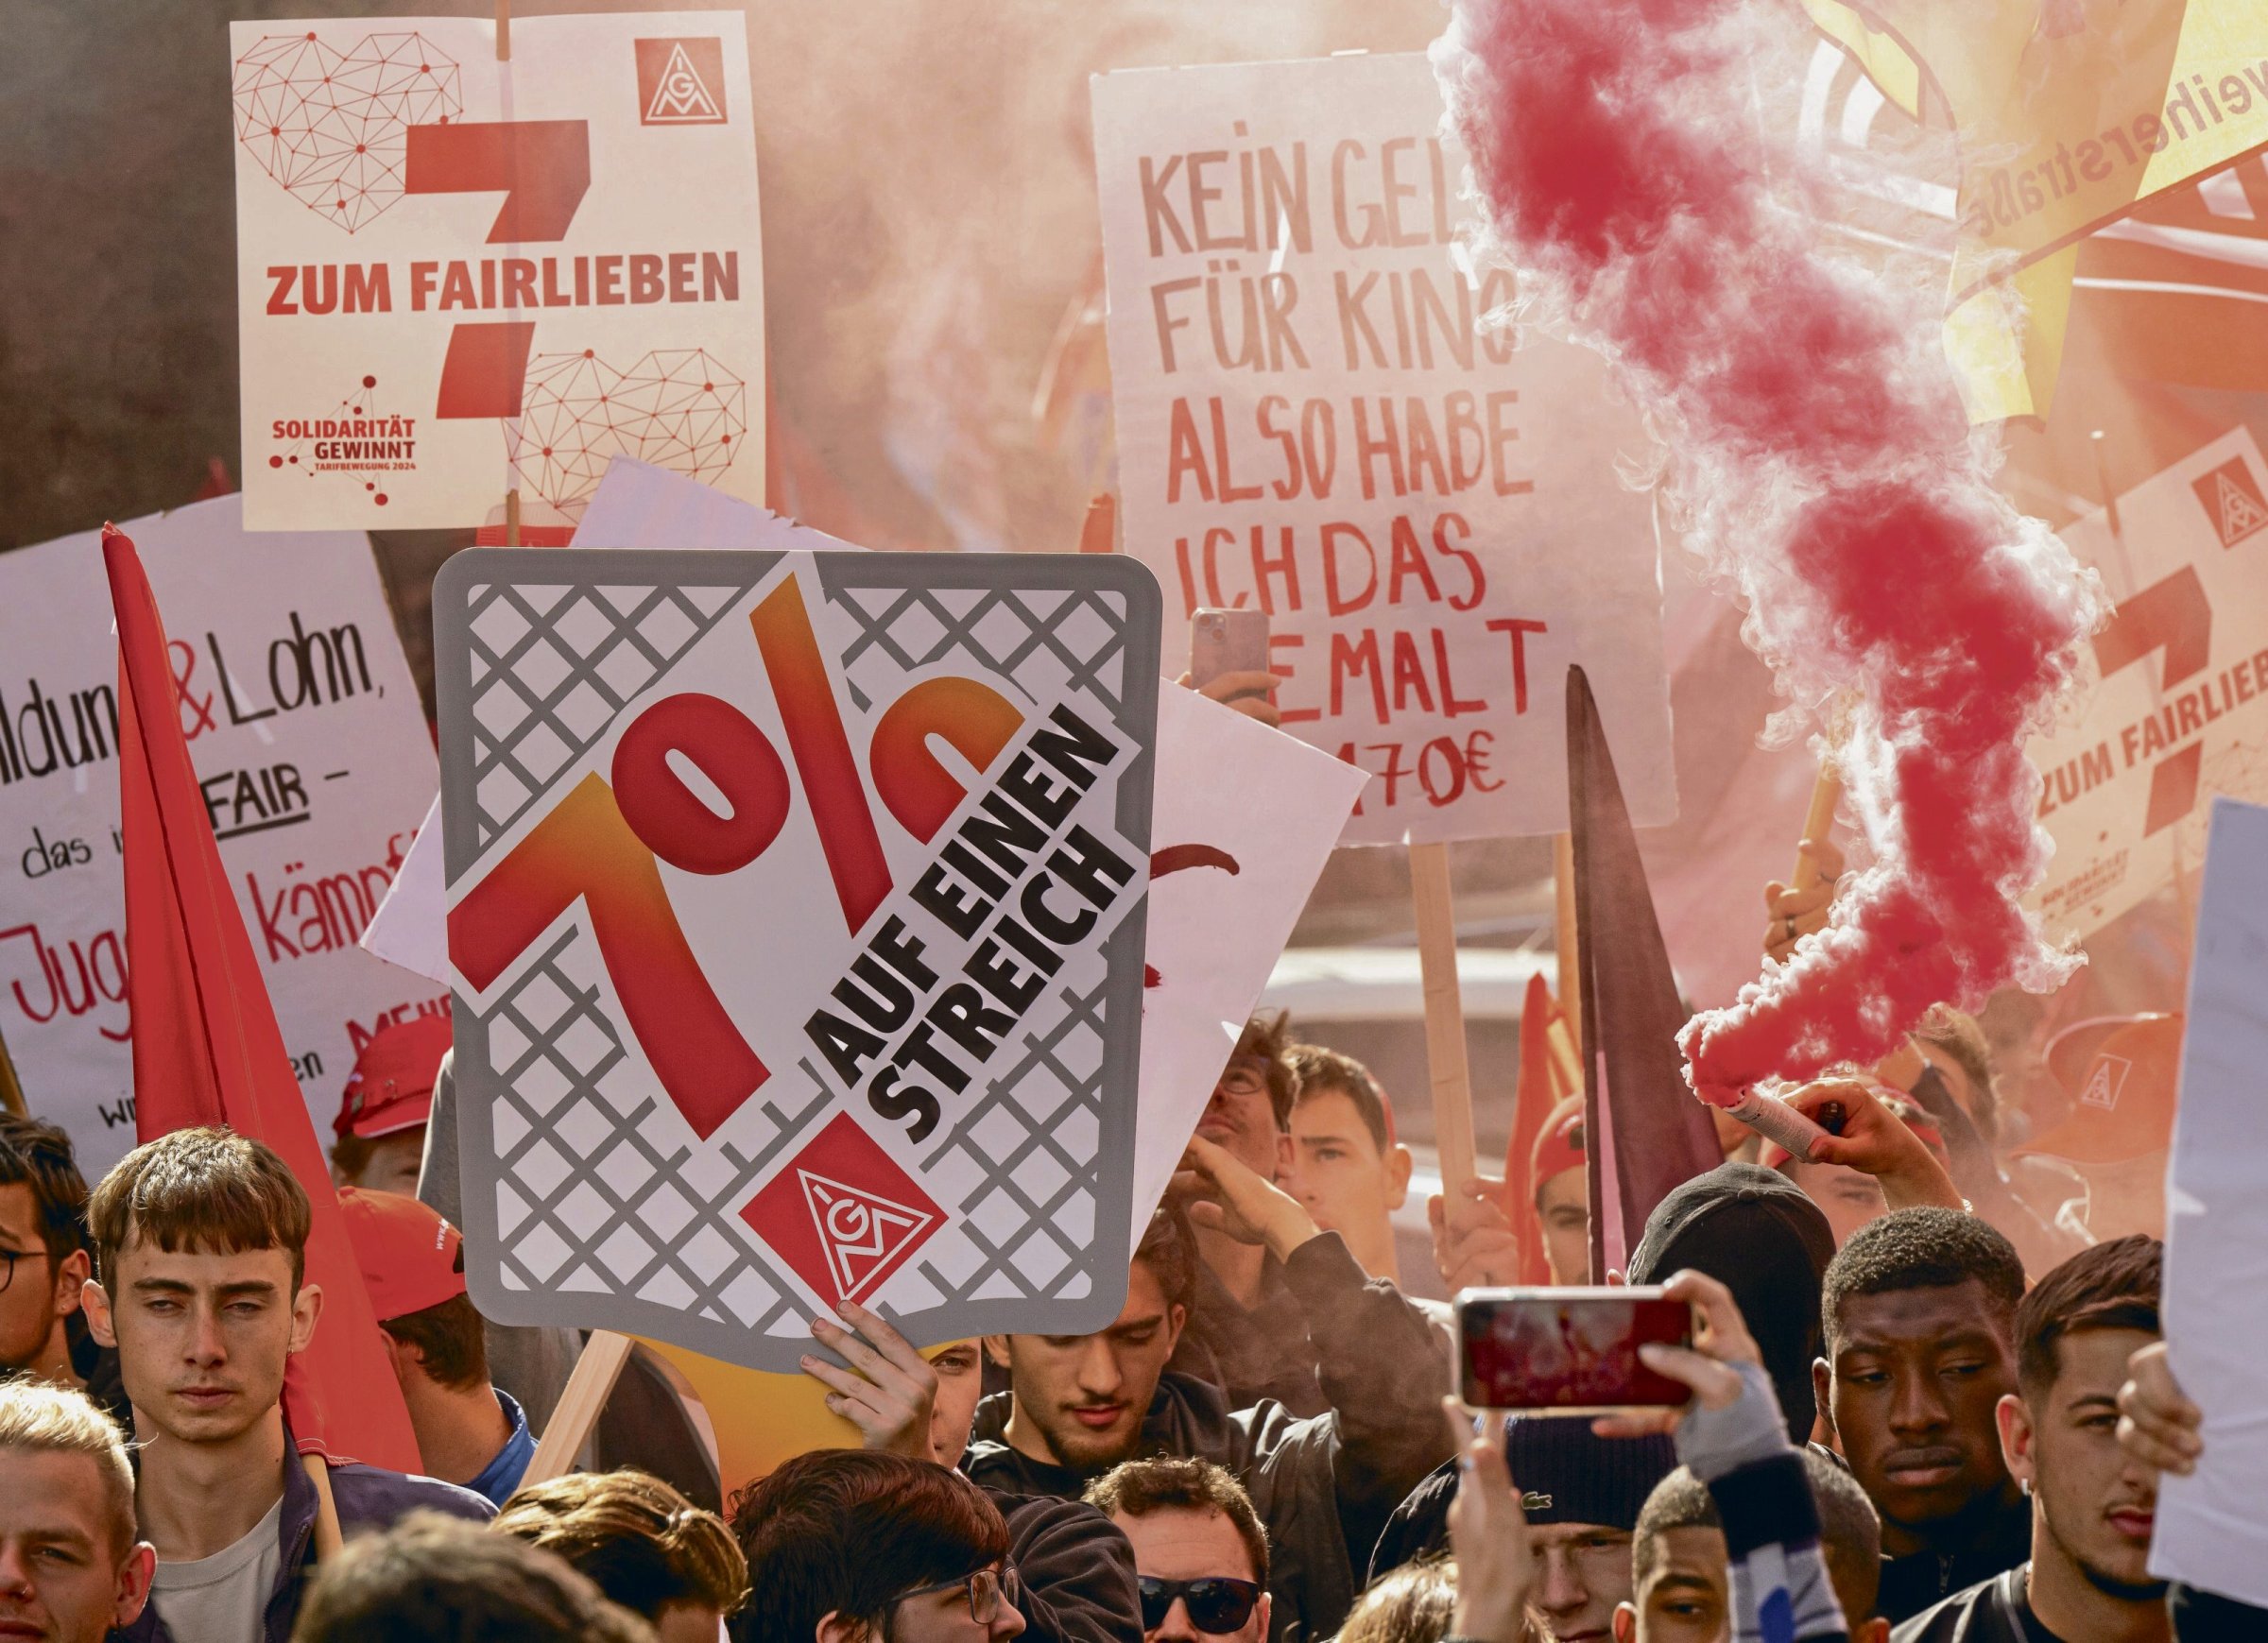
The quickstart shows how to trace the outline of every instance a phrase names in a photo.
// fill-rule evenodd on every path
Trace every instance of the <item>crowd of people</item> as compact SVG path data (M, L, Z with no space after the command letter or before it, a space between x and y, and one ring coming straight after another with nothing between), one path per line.
M1413 1179L1388 1101L1367 1068L1264 1017L1246 1027L1132 1260L1124 1309L1093 1335L1004 1335L921 1350L856 1304L815 1324L807 1369L865 1446L806 1453L761 1478L722 1478L682 1395L662 1376L627 1378L573 1471L526 1479L580 1337L486 1321L466 1294L445 1018L391 1026L370 1039L343 1095L331 1155L344 1220L415 1434L424 1476L335 1461L326 1468L344 1548L318 1555L319 1501L284 1412L285 1365L321 1326L323 1295L303 1275L312 1207L301 1182L260 1140L218 1129L181 1129L140 1146L89 1189L61 1131L30 1118L0 1120L0 1635L219 1642L420 1638L782 1639L782 1643L1188 1643L1692 1642L1848 1638L1877 1643L2103 1643L2268 1634L2259 1611L2154 1580L2147 1566L2158 1476L2195 1465L2200 1418L2172 1378L2158 1320L2160 1242L2041 1205L1998 1146L1993 1068L1972 1023L1940 1018L1894 1062L1797 1091L1801 1108L1843 1107L1839 1132L1805 1161L1727 1131L1726 1159L1661 1200L1607 1281L1662 1285L1694 1310L1695 1342L1640 1354L1693 1395L1682 1408L1586 1417L1472 1412L1456 1400L1452 1308L1403 1292L1392 1223ZM1556 1285L1591 1276L1583 1104L1571 1099L1538 1126L1522 1204L1490 1179L1428 1205L1441 1292L1515 1282L1535 1241Z

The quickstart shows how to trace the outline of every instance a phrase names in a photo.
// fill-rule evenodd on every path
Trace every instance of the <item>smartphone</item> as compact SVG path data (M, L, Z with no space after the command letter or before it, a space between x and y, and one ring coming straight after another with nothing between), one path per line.
M1644 1343L1692 1345L1694 1326L1692 1308L1651 1286L1485 1289L1462 1292L1455 1304L1462 1399L1470 1408L1582 1414L1683 1405L1692 1397L1691 1388L1641 1363L1637 1348Z
M1269 671L1269 620L1266 612L1254 608L1200 608L1193 613L1190 661L1191 682L1199 689L1226 673Z

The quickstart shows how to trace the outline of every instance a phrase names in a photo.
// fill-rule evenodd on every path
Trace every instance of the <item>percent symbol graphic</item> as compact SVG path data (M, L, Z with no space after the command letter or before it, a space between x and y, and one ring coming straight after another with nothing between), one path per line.
M658 864L710 878L742 870L772 847L794 809L789 762L809 808L848 930L856 934L893 889L889 864L799 581L791 573L749 613L753 636L787 735L786 762L761 727L730 702L699 693L676 693L648 706L619 737L608 777L588 773L450 911L451 960L476 991L485 992L578 899L584 902L597 947L631 1029L668 1095L700 1138L707 1140L771 1075L713 989L679 925ZM986 771L1024 723L1021 710L987 683L945 676L915 684L881 716L869 746L869 770L885 812L910 835L925 844L962 801L966 789L928 747L934 735ZM721 815L671 767L673 755L692 764L730 807Z

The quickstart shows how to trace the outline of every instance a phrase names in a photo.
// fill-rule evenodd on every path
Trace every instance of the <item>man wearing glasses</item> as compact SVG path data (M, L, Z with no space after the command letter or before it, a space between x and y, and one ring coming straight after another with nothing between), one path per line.
M754 1599L730 1624L736 1643L770 1638L845 1643L1009 1643L1026 1631L1005 1523L988 1497L962 1477L934 1463L882 1452L825 1450L794 1458L748 1488L734 1503L730 1526L747 1557Z
M1161 1458L1123 1463L1096 1481L1086 1497L1125 1533L1134 1549L1139 1579L1144 1643L1193 1643L1211 1638L1255 1643L1269 1631L1267 1541L1246 1493L1225 1468L1198 1459Z
M66 1135L53 1124L0 1113L0 1375L20 1372L76 1391L85 1388L92 1347L83 1344L75 1362L72 1320L80 1313L80 1292L92 1267L82 1229L88 1191Z

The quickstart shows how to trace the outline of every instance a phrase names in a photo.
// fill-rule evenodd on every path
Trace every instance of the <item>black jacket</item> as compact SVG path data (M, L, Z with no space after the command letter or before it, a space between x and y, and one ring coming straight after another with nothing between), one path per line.
M1894 1628L1892 1643L2081 1643L2061 1638L2045 1628L2032 1612L2028 1600L2028 1566L2019 1566L1944 1600Z
M1143 1635L1136 1571L1131 1547L1124 1533L1093 1506L1051 1496L1024 1496L986 1489L1007 1523L1010 1540L1008 1562L1016 1568L1025 1592L1021 1611L1033 1643L1140 1643Z
M1324 1234L1295 1250L1283 1268L1285 1279L1306 1312L1332 1412L1301 1420L1273 1400L1232 1412L1219 1388L1175 1373L1162 1377L1144 1423L1138 1453L1197 1457L1220 1463L1242 1480L1267 1532L1271 1548L1272 1636L1280 1643L1332 1636L1350 1608L1378 1530L1413 1486L1451 1450L1438 1399L1450 1389L1430 1320L1388 1281L1368 1279L1335 1234ZM1023 1454L1003 1441L1011 1400L999 1394L980 1403L963 1469L990 1489L1077 1498L1090 1479Z
M1877 1610L1896 1626L1948 1598L2028 1562L2031 1549L2032 1513L2029 1499L2018 1494L1983 1518L1954 1552L1921 1551L1883 1560Z

